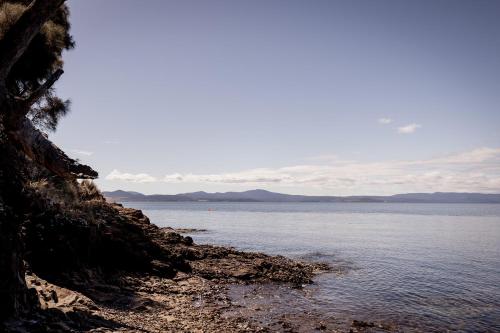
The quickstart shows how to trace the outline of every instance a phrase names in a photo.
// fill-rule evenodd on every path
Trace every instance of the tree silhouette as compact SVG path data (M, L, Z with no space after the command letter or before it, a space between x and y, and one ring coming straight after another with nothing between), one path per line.
M24 214L29 209L30 199L25 193L28 174L37 168L64 181L73 182L78 178L92 179L97 177L97 172L69 157L49 140L43 131L55 130L59 119L68 112L69 103L56 96L53 86L63 73L62 52L73 47L74 43L69 33L68 10L63 0L36 0L30 1L20 0L0 1L0 300L0 319L25 311L29 311L30 305L35 303L27 290L24 276L23 251L21 241L21 226Z

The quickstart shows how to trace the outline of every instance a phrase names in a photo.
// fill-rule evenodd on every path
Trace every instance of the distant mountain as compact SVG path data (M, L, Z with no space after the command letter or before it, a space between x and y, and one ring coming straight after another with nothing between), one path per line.
M195 201L220 201L253 202L296 202L319 201L324 201L329 202L334 201L338 201L338 197L318 197L314 196L292 195L271 192L269 191L257 189L258 190L253 190L241 192L228 192L222 193L218 192L214 193L199 192L180 194L183 196L188 197Z
M402 203L500 203L500 194L462 193L447 193L443 192L429 193L414 193L400 194L389 196L311 196L282 194L259 189L241 192L224 192L208 193L203 191L173 195L147 195L137 192L119 190L110 192L103 192L104 196L110 201L123 202L182 202L197 201L222 202L379 202Z
M391 196L391 202L413 202L434 203L432 202L441 203L500 203L500 194L493 194L471 193L455 193L438 192L434 193L419 193L399 194Z

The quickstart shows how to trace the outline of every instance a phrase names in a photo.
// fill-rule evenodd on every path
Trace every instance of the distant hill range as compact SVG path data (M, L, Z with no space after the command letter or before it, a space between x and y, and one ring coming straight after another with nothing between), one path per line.
M107 200L118 202L196 202L200 201L217 202L378 202L401 203L500 203L500 194L464 193L448 193L444 192L428 193L416 193L400 194L388 196L317 196L295 195L276 193L259 189L241 192L208 193L203 191L173 195L147 195L137 192L119 190L110 192L102 192Z

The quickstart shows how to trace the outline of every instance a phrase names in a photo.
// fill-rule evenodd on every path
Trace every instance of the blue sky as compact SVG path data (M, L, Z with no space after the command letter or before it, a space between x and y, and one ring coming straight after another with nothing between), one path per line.
M65 54L65 74L57 85L58 94L72 100L72 113L66 117L51 138L72 155L100 171L99 185L103 190L125 189L151 193L175 193L199 190L220 191L260 188L289 193L345 195L354 194L386 194L406 192L463 191L500 192L500 2L494 0L446 1L272 1L175 1L88 0L70 1L72 29L78 47Z

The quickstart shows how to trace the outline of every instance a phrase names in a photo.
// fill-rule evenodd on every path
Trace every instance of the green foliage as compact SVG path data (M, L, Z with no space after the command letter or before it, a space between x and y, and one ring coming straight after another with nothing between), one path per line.
M54 95L52 89L49 93L44 96L44 98L33 106L30 112L30 116L32 120L34 125L41 129L48 131L55 131L57 127L58 121L69 112L70 102L69 100L64 101L58 97Z
M52 18L44 24L40 32L34 38L26 51L14 66L7 80L7 85L11 94L20 97L27 97L35 90L57 69L63 67L62 55L63 51L74 48L74 41L69 33L70 25L68 20L69 16L69 9L64 4ZM33 106L30 115L34 122L40 129L54 131L60 118L69 111L69 101L64 101L54 95L52 88ZM0 1L0 40L19 18L29 4L29 1L23 0Z
M45 23L40 32L35 36L27 50L13 68L9 78L9 88L20 94L24 94L38 87L41 81L45 80L55 69L61 68L63 64L61 56L63 51L71 49L75 46L69 31L70 26L68 21L69 11L64 5L54 16L51 20ZM0 5L0 39L8 30L18 19L26 8L25 1L13 1L5 2Z

